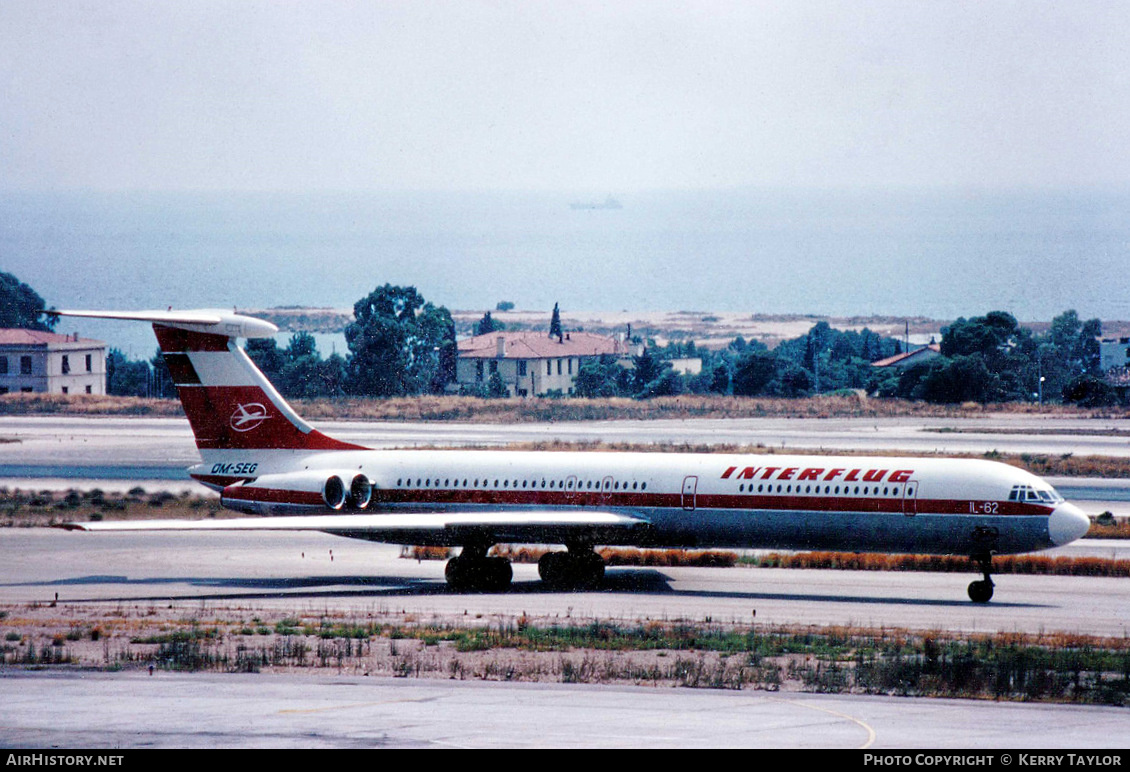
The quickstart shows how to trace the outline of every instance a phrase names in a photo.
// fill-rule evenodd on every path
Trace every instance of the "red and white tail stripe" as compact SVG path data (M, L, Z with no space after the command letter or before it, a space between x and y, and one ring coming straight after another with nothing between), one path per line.
M211 451L238 450L350 450L362 447L333 439L314 429L296 414L236 342L238 337L268 337L278 331L274 325L254 318L223 311L169 311L131 312L59 311L54 313L67 316L122 319L152 322L163 355L171 374L198 446L207 461Z
M298 416L232 338L222 335L192 331L154 323L154 329L200 451L265 449L312 450L346 450L360 447L333 439L312 428Z

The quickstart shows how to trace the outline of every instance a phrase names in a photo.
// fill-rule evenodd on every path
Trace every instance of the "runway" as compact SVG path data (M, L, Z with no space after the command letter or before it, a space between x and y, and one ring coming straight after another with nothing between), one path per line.
M271 677L267 676L121 672L116 673L0 675L0 696L5 706L0 746L30 748L802 748L882 749L1109 748L1125 744L1126 709L1113 708L785 693L375 678L351 676Z

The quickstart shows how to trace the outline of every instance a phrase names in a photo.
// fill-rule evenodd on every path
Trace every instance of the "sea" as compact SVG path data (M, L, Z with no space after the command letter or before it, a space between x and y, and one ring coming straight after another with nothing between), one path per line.
M453 309L493 310L502 300L524 309L672 311L735 311L764 314L869 315L926 317L944 320L1005 309L1022 321L1046 321L1071 308L1083 318L1130 320L1130 191L781 190L737 189L704 191L602 192L586 196L566 192L230 193L0 193L0 268L32 286L52 307L101 309L322 307L349 308L379 285L414 285L427 301ZM135 325L68 319L57 329L101 339L135 357L153 355L152 333Z

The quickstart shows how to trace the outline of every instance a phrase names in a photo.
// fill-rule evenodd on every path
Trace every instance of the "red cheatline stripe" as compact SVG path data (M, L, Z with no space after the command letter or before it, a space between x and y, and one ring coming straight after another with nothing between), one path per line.
M373 504L478 505L608 507L650 509L682 509L685 501L681 494L621 494L563 493L544 491L524 491L428 489L373 489ZM904 513L902 497L878 498L808 497L798 496L745 496L699 495L695 497L695 509L713 509L737 511L809 511L845 513ZM322 499L319 493L245 487L225 494L232 498L273 503L309 504ZM971 515L983 512L969 512L970 500L918 499L916 514ZM1038 506L1009 502L979 502L975 505L993 504L1000 516L1047 516L1050 510Z
M325 506L324 500L319 492L300 491L237 486L233 488L224 490L223 495L225 499L232 500L271 503L278 503Z

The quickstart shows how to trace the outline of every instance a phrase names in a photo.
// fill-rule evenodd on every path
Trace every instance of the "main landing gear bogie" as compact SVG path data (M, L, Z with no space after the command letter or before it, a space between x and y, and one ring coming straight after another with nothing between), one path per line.
M479 546L465 546L460 555L450 559L445 568L445 579L452 590L467 592L504 592L511 586L514 571L506 558L488 557L486 548ZM538 562L539 575L545 585L552 590L563 591L596 589L602 584L605 574L605 565L603 559L589 548L578 548L565 552L553 552L545 554Z
M445 579L452 589L464 591L493 592L502 592L509 588L513 577L513 572L509 561L504 558L486 556L486 549L465 548L461 554L449 560L445 568Z
M564 552L553 552L545 554L539 561L538 566L539 575L545 584L554 590L575 590L594 589L600 586L603 581L605 573L605 565L603 559L590 549Z

